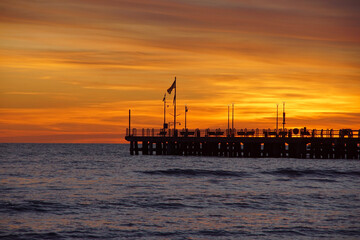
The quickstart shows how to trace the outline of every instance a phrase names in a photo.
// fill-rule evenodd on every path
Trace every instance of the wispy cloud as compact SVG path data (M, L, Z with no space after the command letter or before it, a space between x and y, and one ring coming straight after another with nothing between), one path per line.
M4 92L1 94L14 95L48 95L51 93L37 92Z
M241 126L257 127L273 125L275 105L286 101L289 117L288 126L319 125L340 127L344 124L359 129L360 99L359 95L360 63L360 2L356 0L305 0L301 1L267 0L240 1L234 0L215 1L169 0L108 0L50 1L4 0L0 3L0 95L1 133L14 141L37 139L43 141L50 141L51 132L60 141L94 141L117 141L112 132L127 127L127 116L129 107L134 111L134 127L156 127L162 124L163 95L177 75L179 112L186 103L190 107L188 125L193 126L214 126L226 124L227 105L235 102L237 123ZM168 112L172 111L172 95L168 96Z

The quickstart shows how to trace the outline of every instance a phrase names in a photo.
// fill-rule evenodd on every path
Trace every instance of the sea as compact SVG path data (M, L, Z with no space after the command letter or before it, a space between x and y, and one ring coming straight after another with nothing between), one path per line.
M246 158L141 155L135 156L129 155L129 145L123 144L0 144L0 239L7 239L360 239L360 160L350 160Z

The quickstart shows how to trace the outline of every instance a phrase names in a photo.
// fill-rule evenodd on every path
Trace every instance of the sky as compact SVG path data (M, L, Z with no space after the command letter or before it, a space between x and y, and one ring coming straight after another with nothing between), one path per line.
M179 128L184 127L184 106L188 105L187 128L227 128L228 105L235 104L235 128L275 128L277 103L280 117L285 101L287 129L303 127L323 129L360 128L360 0L305 0L299 1L277 0L54 0L1 0L0 5L0 142L125 143L124 137L128 122L128 110L132 111L132 128L161 128L163 123L163 95L177 77L177 103ZM167 121L172 121L173 93L167 96Z

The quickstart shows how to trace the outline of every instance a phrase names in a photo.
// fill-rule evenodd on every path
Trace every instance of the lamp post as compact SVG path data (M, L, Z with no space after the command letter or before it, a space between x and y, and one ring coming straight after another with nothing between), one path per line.
M128 133L130 137L131 135L131 109L129 109L129 133Z
M234 127L234 103L232 103L232 130L231 131L233 135Z
M188 110L187 105L185 105L185 131L187 131L187 114Z
M228 107L228 128L227 135L229 136L230 125L229 120L229 104Z

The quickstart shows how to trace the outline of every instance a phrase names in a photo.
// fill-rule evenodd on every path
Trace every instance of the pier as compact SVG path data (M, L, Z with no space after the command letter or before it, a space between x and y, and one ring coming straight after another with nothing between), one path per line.
M333 129L319 129L295 128L289 129L285 128L286 121L285 102L283 102L282 128L279 128L279 104L277 104L276 115L276 129L236 129L234 126L234 103L232 103L232 110L231 127L230 124L230 105L228 105L228 125L227 129L188 129L186 123L188 108L185 104L185 128L181 129L176 128L177 124L176 117L176 76L174 81L165 93L163 98L164 106L164 117L163 128L159 129L141 129L131 128L131 111L129 108L129 127L126 131L126 135L125 139L130 142L130 155L137 155L141 152L144 155L165 155L198 156L233 157L244 158L284 158L349 159L360 159L360 130L344 129L335 130ZM166 123L166 94L172 94L173 91L173 99L174 119L171 130L170 123Z
M160 155L205 156L234 157L241 158L306 158L310 159L314 158L319 159L360 159L360 130L343 129L337 130L329 129L323 130L313 129L309 130L305 128L299 129L286 129L282 131L278 131L269 129L242 129L238 130L234 129L207 129L203 130L197 129L192 130L188 129L179 130L169 129L167 131L151 129L139 129L135 129L127 130L125 139L130 142L130 155L137 155L141 153L144 155Z

